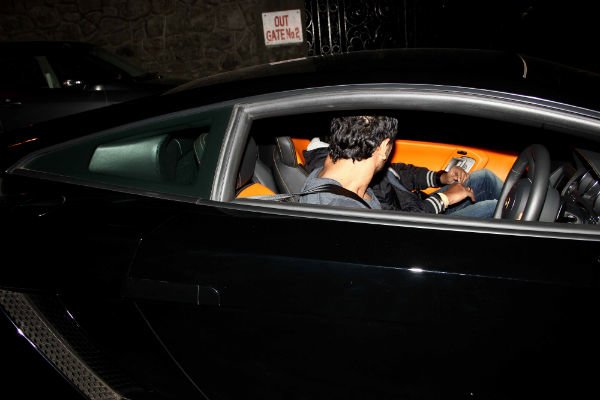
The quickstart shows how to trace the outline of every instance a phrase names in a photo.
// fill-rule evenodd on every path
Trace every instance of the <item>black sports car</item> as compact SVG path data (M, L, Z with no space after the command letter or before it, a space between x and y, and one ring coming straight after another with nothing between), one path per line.
M88 112L32 127L4 138L1 213L4 263L0 271L0 304L9 322L86 398L177 399L390 399L580 397L597 391L600 328L593 318L600 304L600 107L597 76L522 55L468 50L391 50L295 60L219 75L181 86L164 95ZM489 168L506 182L493 220L394 211L341 208L303 204L276 194L298 193L306 176L302 152L311 138L327 134L330 117L347 113L392 115L399 119L399 132L392 158L438 170L459 164L470 171Z

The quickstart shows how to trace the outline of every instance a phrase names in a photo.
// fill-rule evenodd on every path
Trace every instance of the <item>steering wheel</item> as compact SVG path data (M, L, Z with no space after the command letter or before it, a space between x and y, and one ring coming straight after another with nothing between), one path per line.
M544 204L548 190L550 170L550 158L548 150L542 144L532 144L522 151L514 163L504 183L494 214L495 219L510 219L528 221L535 221L539 220ZM527 172L527 177L522 179L523 172Z

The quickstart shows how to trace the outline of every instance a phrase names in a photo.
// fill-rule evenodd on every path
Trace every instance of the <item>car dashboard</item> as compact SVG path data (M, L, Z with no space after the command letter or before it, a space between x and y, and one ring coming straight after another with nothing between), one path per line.
M575 153L577 168L571 168L570 174L564 174L557 187L561 195L561 208L558 215L557 222L573 223L578 224L598 224L600 220L600 153L590 151L576 148Z

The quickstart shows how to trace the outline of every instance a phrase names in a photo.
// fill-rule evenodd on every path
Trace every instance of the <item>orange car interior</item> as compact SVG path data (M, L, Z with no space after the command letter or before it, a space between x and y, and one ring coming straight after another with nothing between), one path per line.
M485 168L492 171L504 181L516 158L516 154L491 151L477 148L440 143L408 140L396 140L391 156L391 162L411 164L424 167L435 171L445 169L449 166L455 165L462 166L470 172ZM254 179L250 185L245 185L237 192L237 197L243 197L274 194L277 188ZM291 142L288 147L280 147L286 155L291 149L295 150L295 163L302 167L305 163L303 152L311 140L303 138L291 138ZM424 192L429 193L436 189L430 188Z
M394 148L391 157L391 163L403 163L426 167L431 170L436 171L444 169L450 165L467 166L470 173L485 168L495 173L498 177L504 181L516 158L515 154L496 152L470 147L448 144L402 140L396 140ZM436 190L434 187L424 191L428 193Z

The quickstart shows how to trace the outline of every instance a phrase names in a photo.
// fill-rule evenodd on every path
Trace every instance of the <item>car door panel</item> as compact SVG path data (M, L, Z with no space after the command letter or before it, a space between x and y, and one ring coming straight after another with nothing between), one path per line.
M596 245L591 242L369 224L228 211L214 216L186 214L174 219L145 238L131 272L131 278L190 284L214 288L220 295L220 304L198 305L140 299L140 308L171 352L200 388L220 399L246 395L264 398L303 398L325 393L327 398L388 398L430 396L461 397L466 393L477 393L483 398L511 397L520 391L545 391L537 386L548 378L580 380L580 388L586 388L587 370L572 364L599 355L599 347L592 338L599 333L587 316L598 303L595 258ZM572 340L575 353L553 352L554 345ZM222 234L191 233L216 226L227 227L230 233ZM463 259L447 257L447 253L465 252ZM504 382L502 389L496 386L497 379ZM567 390L567 383L555 389ZM232 378L240 385L227 384Z

